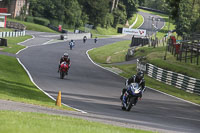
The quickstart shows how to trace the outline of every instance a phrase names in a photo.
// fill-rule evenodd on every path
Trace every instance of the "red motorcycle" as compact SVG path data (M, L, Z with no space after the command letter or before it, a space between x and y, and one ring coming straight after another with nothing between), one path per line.
M65 75L68 75L69 66L66 62L62 62L60 65L60 69L59 70L60 74L60 78L63 79Z

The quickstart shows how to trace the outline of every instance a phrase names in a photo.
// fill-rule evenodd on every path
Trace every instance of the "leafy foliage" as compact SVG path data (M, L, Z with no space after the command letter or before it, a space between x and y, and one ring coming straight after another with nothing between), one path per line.
M176 30L179 36L180 35L190 34L193 33L200 32L200 29L198 28L197 28L200 24L199 22L200 18L200 0L167 0L167 1L171 7L172 8L171 13L172 17L175 21L176 26Z
M136 6L138 2L138 0L55 0L29 0L30 4L29 15L35 17L45 18L49 20L50 20L51 24L56 25L61 24L66 28L75 28L83 26L88 23L94 25L94 29L95 28L100 25L101 27L105 27L107 28L111 26L116 27L117 24L125 24L126 20L132 17L133 15L137 10L136 11Z

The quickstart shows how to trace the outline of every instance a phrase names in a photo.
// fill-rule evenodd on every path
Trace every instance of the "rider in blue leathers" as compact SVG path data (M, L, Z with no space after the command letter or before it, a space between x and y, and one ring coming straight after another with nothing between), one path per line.
M69 43L70 49L71 51L74 46L74 42L75 43L72 39Z
M144 73L141 71L140 71L135 75L134 75L128 79L127 78L125 85L126 83L126 89L125 87L122 91L122 95L121 93L120 99L124 101L126 104L126 100L127 98L124 94L126 91L129 92L128 88L129 89L130 89L129 85L132 83L138 83L139 86L141 86L143 92L145 88L145 86ZM139 97L141 98L142 97L142 93Z

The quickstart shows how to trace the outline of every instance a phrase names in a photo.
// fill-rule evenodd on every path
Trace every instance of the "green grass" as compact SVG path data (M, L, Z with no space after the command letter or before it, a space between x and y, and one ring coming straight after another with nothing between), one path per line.
M132 18L128 20L129 24L130 25L134 23L137 17L137 15L140 15L138 14L134 14Z
M17 43L22 42L28 39L32 38L32 36L28 35L24 36L18 37L9 37L5 38L7 39L8 46L7 47L3 46L0 46L0 48L2 48L4 49L0 51L2 51L15 54L16 53L20 50L24 48L25 48L25 46L19 45L17 45Z
M164 58L166 47L155 47L157 48L149 47L142 47L136 50L136 52L135 57L139 57L144 56L146 57L146 62L148 62L164 69L179 73L192 77L200 79L200 65L196 65L196 63L190 63L189 60L186 64L183 60L182 62L176 60L176 56L173 56L171 53L167 52L167 57L165 61Z
M137 49L136 56L137 57L143 56L147 55L147 60L151 63L156 65L157 66L167 67L167 66L172 69L179 72L181 71L190 74L194 74L198 75L198 78L200 75L200 66L191 65L189 64L185 65L184 63L182 64L179 62L174 62L172 61L175 61L173 56L169 57L168 55L167 57L167 61L164 61L163 59L165 47L152 48L150 47L143 47L139 49ZM120 75L127 78L131 76L136 73L136 64L124 65L119 65L105 64L105 61L107 57L111 56L112 57L117 51L121 51L121 49L119 49L117 45L111 44L110 45L106 45L99 48L97 48L89 52L89 54L93 61L105 67L114 67L118 68L124 72L120 74ZM195 103L200 104L200 96L195 94L188 93L183 90L181 90L172 86L167 85L161 82L155 80L147 76L145 76L146 84L146 86L153 88L172 95L181 98ZM172 62L171 64L167 62ZM124 42L119 42L122 43ZM110 48L109 50L107 49ZM120 58L122 57L117 57ZM104 64L100 64L103 63L104 63Z
M0 132L5 133L36 133L34 132L41 133L152 133L149 131L145 131L133 129L114 126L91 121L89 121L81 119L69 117L55 115L51 115L36 113L19 112L7 111L0 111Z
M91 30L91 33L94 34L107 35L117 35L120 33L117 33L117 28L110 27L106 28L98 27L95 29Z
M138 19L136 23L132 28L132 29L136 29L139 28L144 21L144 20L142 15L138 14Z
M0 32L13 31L12 29L6 28L0 28Z
M55 102L48 97L46 95L33 85L25 71L16 59L16 58L3 55L0 55L0 62L1 60L0 67L0 99L10 100L15 101L22 102L39 105L50 107L54 107L55 109ZM65 109L69 109L70 108L64 107L61 108Z
M129 46L131 42L132 41L123 41L119 42L108 45L93 49L92 51L89 51L89 55L90 54L92 59L99 63L106 63L104 64L109 63L107 60L108 57L111 56L110 63L120 62L125 61L125 56L128 50Z
M26 30L38 31L42 32L46 32L59 33L45 26L43 26L41 25L28 22L21 21L14 19L12 19L8 18L8 21L17 22L25 25L26 26Z

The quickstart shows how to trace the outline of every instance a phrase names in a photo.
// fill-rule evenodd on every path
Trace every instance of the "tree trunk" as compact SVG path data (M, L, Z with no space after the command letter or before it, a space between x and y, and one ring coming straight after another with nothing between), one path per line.
M118 7L119 0L117 0L116 3L115 9L116 8Z
M115 6L115 0L113 0L112 3L111 13L112 13Z

